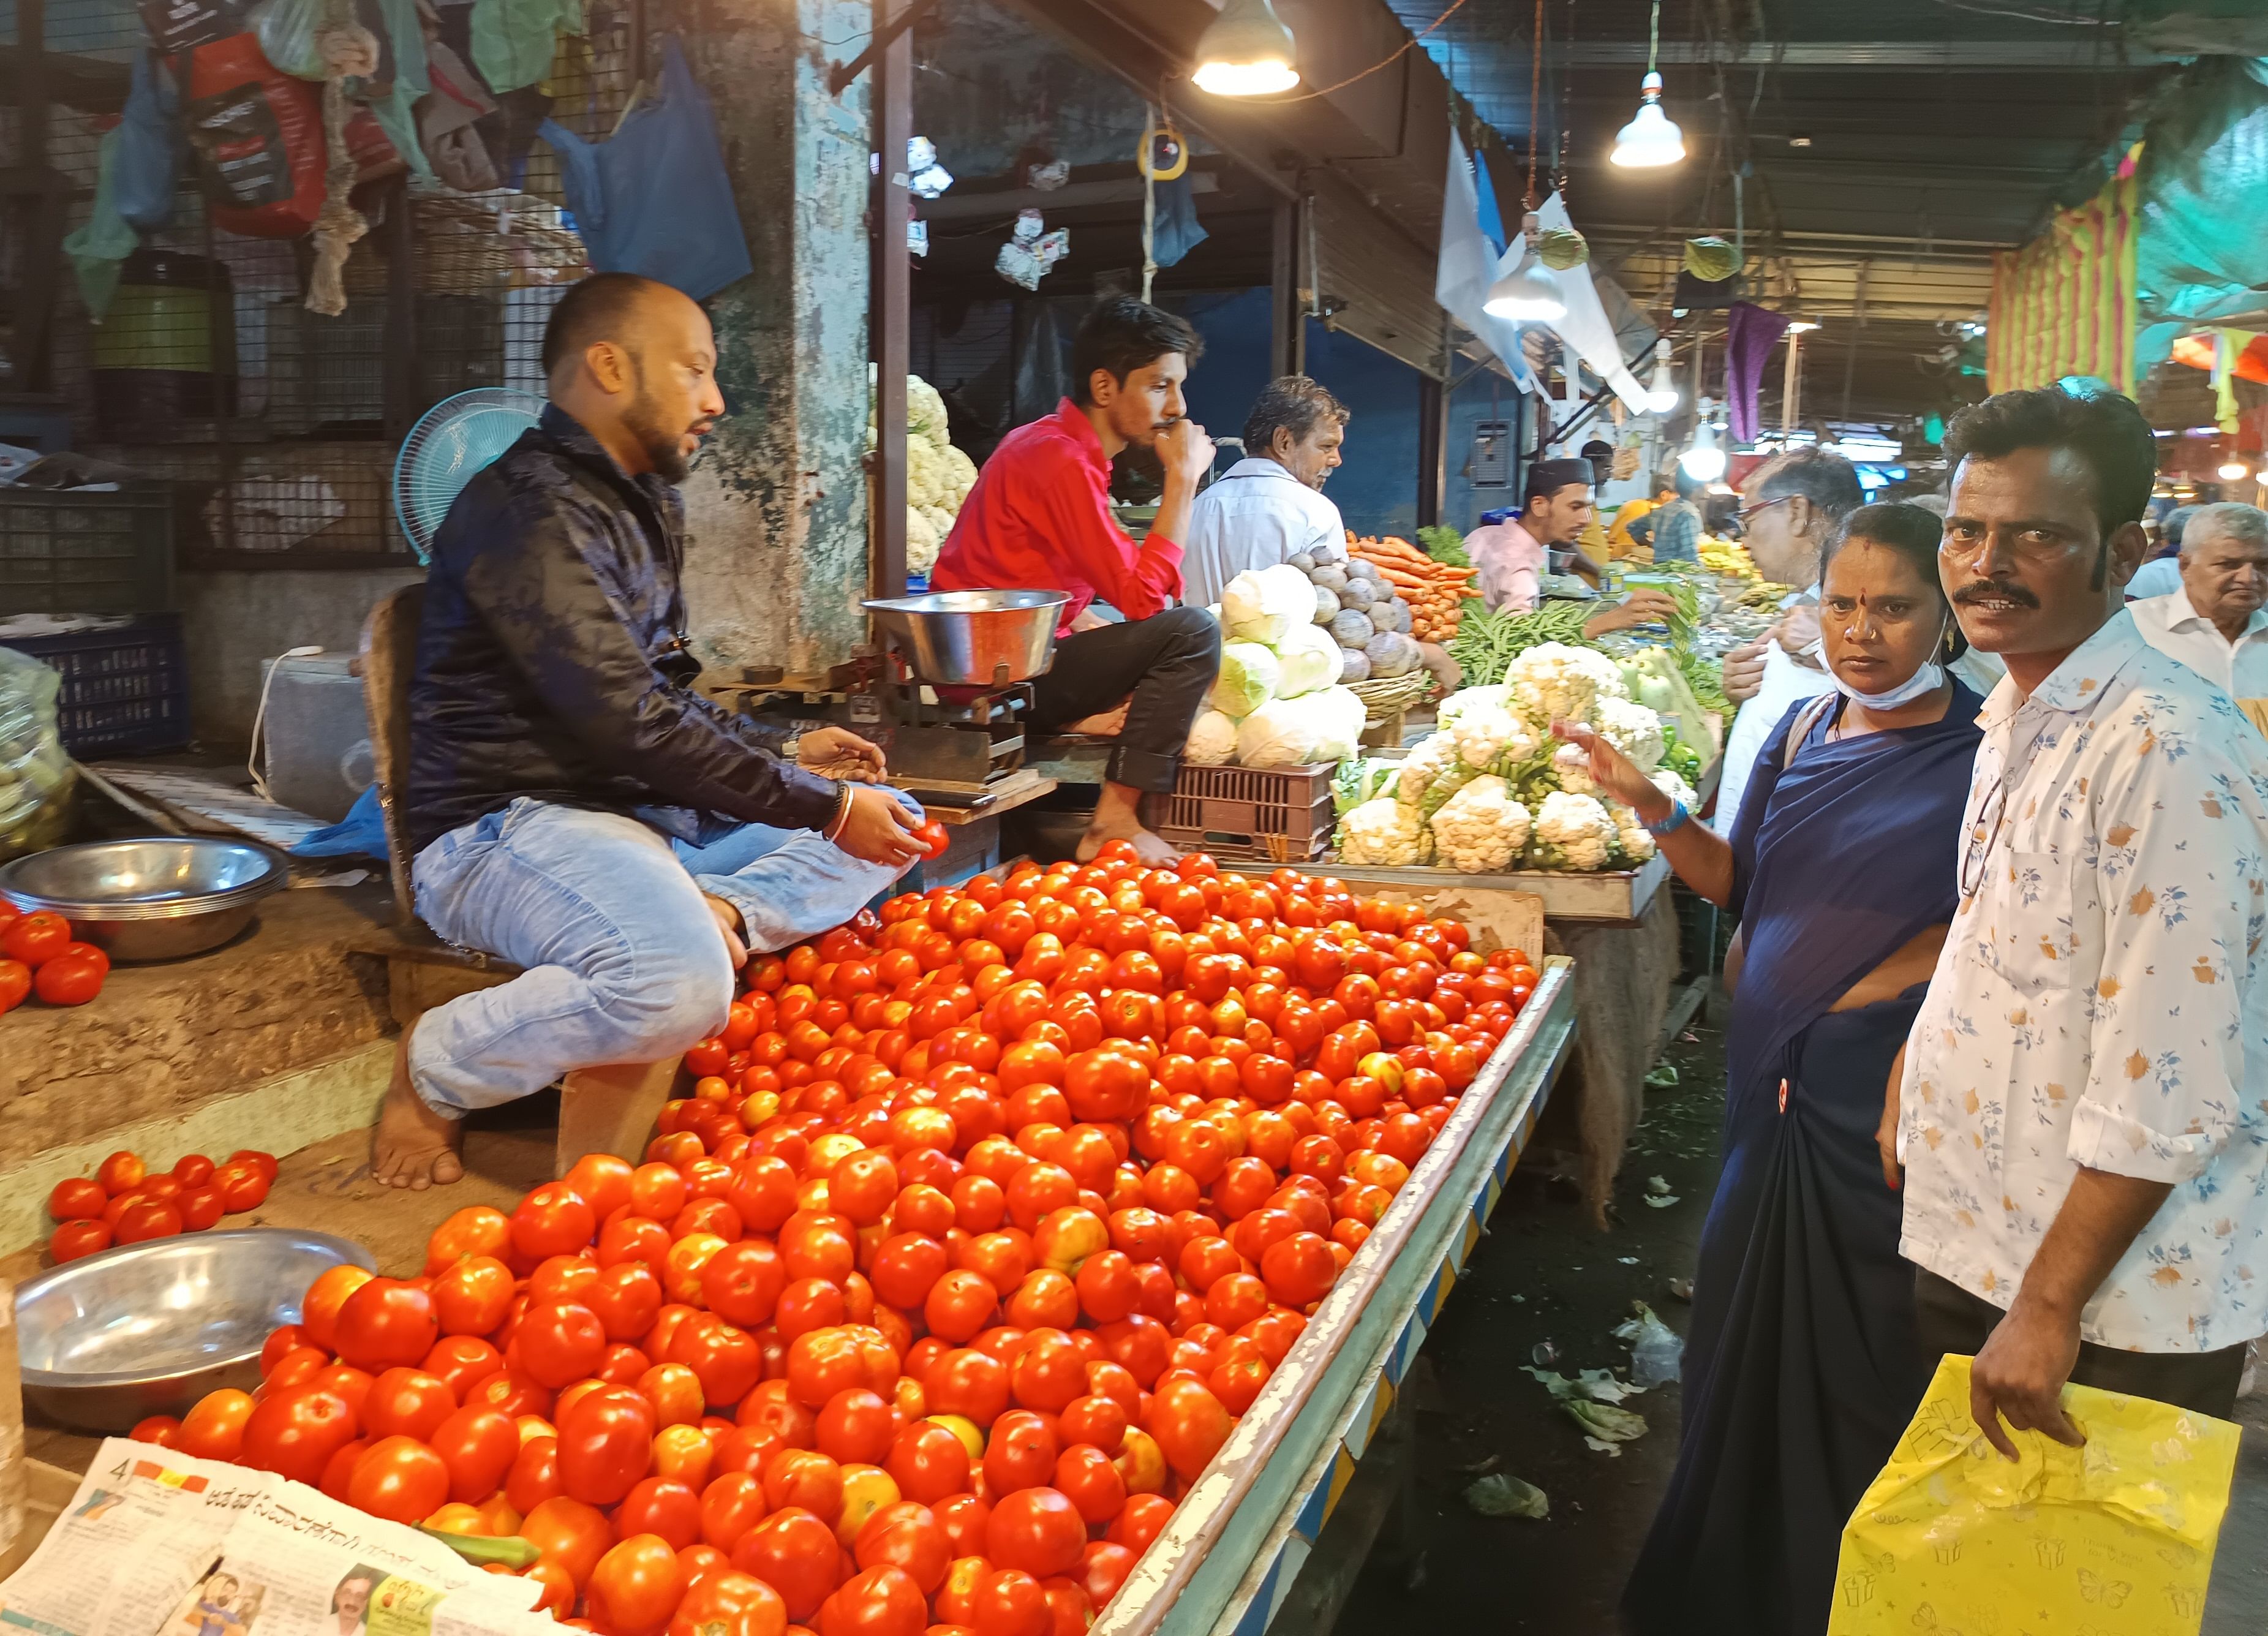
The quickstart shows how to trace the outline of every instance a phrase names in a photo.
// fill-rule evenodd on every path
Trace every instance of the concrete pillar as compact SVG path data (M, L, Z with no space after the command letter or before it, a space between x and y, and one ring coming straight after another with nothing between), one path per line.
M694 649L710 667L735 675L743 666L776 665L801 676L844 660L865 631L862 599L868 579L867 509L862 456L866 413L870 73L835 97L827 89L829 67L859 50L873 25L870 0L649 0L652 27L675 31L711 101L755 272L707 303L718 339L718 378L729 408L684 490L690 537L684 579Z

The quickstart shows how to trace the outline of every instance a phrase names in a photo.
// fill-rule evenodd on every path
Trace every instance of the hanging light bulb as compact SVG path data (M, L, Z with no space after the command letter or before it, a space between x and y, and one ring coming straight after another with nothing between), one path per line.
M2241 481L2251 475L2250 468L2240 460L2231 458L2220 465L2216 474L2222 481L2234 482Z
M1685 157L1681 129L1661 111L1660 101L1663 82L1657 70L1660 0L1653 0L1650 20L1647 71L1642 81L1641 106L1633 119L1619 131L1610 158L1615 165L1628 168L1653 168L1672 165Z
M1635 117L1619 131L1610 158L1615 165L1628 168L1652 168L1669 166L1683 158L1685 151L1680 128L1668 119L1660 105L1663 81L1658 72L1649 70L1642 82L1642 103Z
M1484 310L1492 316L1516 321L1550 323L1565 316L1565 307L1557 277L1531 254L1517 269L1495 281L1485 298Z
M1675 409L1680 401L1668 355L1665 350L1658 350L1656 362L1646 393L1647 409L1656 414L1666 414Z
M1300 84L1293 35L1275 12L1270 0L1229 0L1199 38L1195 52L1194 83L1211 94L1230 97L1260 96L1285 92Z
M1727 457L1717 441L1716 432L1704 418L1697 424L1692 441L1679 457L1680 468L1688 475L1703 483L1713 483L1723 476L1727 466Z

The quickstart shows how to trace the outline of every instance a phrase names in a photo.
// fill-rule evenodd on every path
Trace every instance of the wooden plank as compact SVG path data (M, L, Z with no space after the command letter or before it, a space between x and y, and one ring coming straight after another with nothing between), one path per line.
M414 895L410 874L412 856L401 804L410 758L408 700L426 588L422 582L398 589L374 604L366 623L363 645L364 700L370 726L377 789L387 845L389 871L399 924L415 924Z
M1477 876L1440 868L1351 866L1325 861L1292 866L1307 874L1332 876L1352 884L1402 886L1410 888L1469 887L1530 893L1542 899L1546 917L1551 920L1628 926L1636 925L1671 873L1666 859L1658 855L1634 871L1582 873L1516 871Z
M676 1087L682 1058L648 1064L599 1066L572 1071L563 1080L556 1171L562 1175L586 1153L612 1153L635 1163L641 1161L661 1109Z

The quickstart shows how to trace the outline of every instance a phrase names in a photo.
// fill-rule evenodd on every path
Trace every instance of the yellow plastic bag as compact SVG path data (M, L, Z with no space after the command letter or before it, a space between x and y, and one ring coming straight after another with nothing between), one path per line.
M2197 1636L2218 1535L2228 1500L2240 1434L2236 1425L2152 1401L2079 1386L2068 1389L2064 1407L2088 1440L2074 1450L2036 1433L2012 1432L2021 1459L2012 1464L1989 1444L1970 1416L1970 1358L1948 1355L1889 1463L1859 1502L1844 1533L1829 1636Z

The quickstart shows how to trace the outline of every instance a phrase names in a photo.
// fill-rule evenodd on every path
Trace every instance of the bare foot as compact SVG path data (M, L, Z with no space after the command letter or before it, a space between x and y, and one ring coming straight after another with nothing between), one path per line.
M1130 706L1130 699L1110 710L1098 713L1072 723L1066 730L1071 733L1101 738L1116 737L1124 729Z
M416 1093L408 1067L411 1029L405 1028L399 1042L392 1078L373 1135L371 1167L373 1178L384 1185L423 1190L433 1184L447 1185L461 1178L464 1170L458 1153L462 1133L460 1122L435 1114Z
M1083 836L1075 852L1079 862L1093 861L1104 844L1114 839L1126 839L1134 846L1138 858L1145 864L1171 868L1182 857L1177 849L1160 836L1138 824L1104 827L1098 823L1090 827Z

